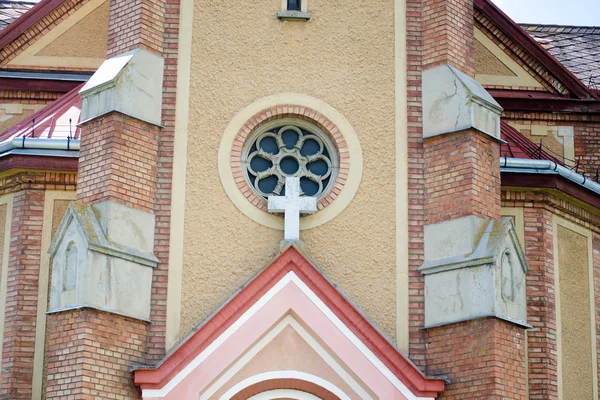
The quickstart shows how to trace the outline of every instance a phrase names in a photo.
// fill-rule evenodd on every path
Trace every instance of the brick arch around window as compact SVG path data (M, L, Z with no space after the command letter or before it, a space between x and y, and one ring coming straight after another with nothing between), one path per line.
M324 194L318 201L318 209L322 210L334 201L341 192L347 180L350 167L350 158L348 145L340 129L329 119L317 111L308 107L288 104L273 106L265 109L248 119L238 132L233 144L231 152L231 168L237 185L248 201L263 211L267 211L267 202L251 189L249 182L245 179L242 162L242 154L246 140L258 129L265 124L280 119L296 119L300 121L306 121L318 128L327 135L337 150L339 158L339 170L335 181L328 193Z

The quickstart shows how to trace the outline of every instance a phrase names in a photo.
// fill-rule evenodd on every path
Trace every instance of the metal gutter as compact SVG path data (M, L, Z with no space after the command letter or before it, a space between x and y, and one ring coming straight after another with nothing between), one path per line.
M0 155L13 150L18 149L54 150L80 151L80 139L43 139L37 138L17 137L10 140L0 143Z
M72 73L50 72L21 71L0 70L0 78L21 79L34 79L45 80L68 81L86 82L93 75L90 73Z
M500 159L500 164L501 172L525 173L540 174L555 174L586 188L587 189L599 195L600 195L600 184L597 183L567 168L549 160L542 160L522 159L502 157Z

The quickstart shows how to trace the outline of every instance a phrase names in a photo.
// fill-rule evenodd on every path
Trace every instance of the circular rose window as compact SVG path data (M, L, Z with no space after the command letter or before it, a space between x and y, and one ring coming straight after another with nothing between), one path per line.
M320 198L329 192L336 180L339 169L339 160L338 151L328 136L315 126L305 121L296 121L294 119L274 121L259 128L253 132L245 143L242 153L241 162L244 176L252 189L258 196L265 200L270 196L285 196L285 177L299 177L302 195Z

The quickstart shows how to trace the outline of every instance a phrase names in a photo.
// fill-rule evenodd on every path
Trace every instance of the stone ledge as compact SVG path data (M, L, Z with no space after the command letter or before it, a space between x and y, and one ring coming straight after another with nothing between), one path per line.
M302 20L306 21L311 20L312 16L311 14L307 12L297 11L290 11L286 10L284 11L279 11L277 14L277 18L281 20Z

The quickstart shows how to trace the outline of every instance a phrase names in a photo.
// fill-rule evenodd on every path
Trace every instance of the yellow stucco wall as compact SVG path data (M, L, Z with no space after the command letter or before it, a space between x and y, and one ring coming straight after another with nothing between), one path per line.
M0 104L0 134L18 123L24 120L35 112L44 107L44 104L27 104L9 103Z
M280 0L261 2L224 2L214 0L194 3L187 172L180 337L188 334L193 327L207 317L241 285L264 267L278 253L282 232L258 224L241 213L227 196L221 184L217 167L217 154L222 133L234 115L253 101L276 93L293 92L310 95L326 102L346 117L358 135L364 156L362 183L354 199L340 215L324 225L302 232L307 254L388 336L395 338L396 322L395 275L394 54L394 14L392 1L348 2L343 5L325 0L311 0L308 7L314 18L308 22L281 22L274 16L280 8Z
M557 228L558 242L558 258L560 301L560 349L562 368L562 387L563 399L568 400L590 399L594 398L594 377L592 351L589 279L588 238L559 224Z
M107 46L108 21L109 13L109 1L108 0L68 30L37 53L40 56L71 57L104 58L106 54Z
M509 76L516 76L516 74L512 71L497 57L480 42L475 39L475 49L476 71L477 74L486 75Z

